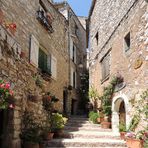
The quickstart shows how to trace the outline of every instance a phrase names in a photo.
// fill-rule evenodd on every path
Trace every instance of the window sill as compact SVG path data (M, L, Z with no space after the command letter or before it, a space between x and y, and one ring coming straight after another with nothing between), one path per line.
M39 69L39 73L44 80L46 81L50 81L52 76L50 73L44 72L40 70Z
M110 75L108 75L103 79L101 80L101 84L102 84L106 81L108 80Z

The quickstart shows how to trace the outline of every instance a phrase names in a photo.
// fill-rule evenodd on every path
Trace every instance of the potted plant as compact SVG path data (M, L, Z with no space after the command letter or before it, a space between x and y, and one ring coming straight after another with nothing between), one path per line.
M139 138L134 132L127 132L126 136L125 134L126 139L126 143L128 147L133 148L143 148L143 143L144 143L143 139Z
M126 128L126 127L125 123L121 122L119 125L120 138L124 140L125 140Z
M98 123L98 120L100 120L99 116L100 117L98 112L94 112L94 111L92 111L89 113L89 119L91 121L95 124ZM99 121L100 122L100 121Z
M20 136L23 141L23 144L24 148L39 148L39 142L41 142L41 133L42 129L40 124L37 122L38 120L39 119L35 118L33 113L31 112L25 111L23 117L23 124L22 131Z
M47 118L47 119L43 127L42 128L42 139L45 140L51 140L53 137L54 133L52 132L51 131L51 125L50 121L51 123L50 119Z
M63 134L63 129L65 125L67 122L67 118L63 117L62 114L58 113L52 113L51 120L51 131L54 132L55 137L61 137Z

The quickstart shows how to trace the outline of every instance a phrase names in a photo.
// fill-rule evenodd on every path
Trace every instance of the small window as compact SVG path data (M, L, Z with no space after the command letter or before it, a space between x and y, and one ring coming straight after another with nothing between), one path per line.
M101 63L102 73L102 82L106 80L109 76L110 72L110 52L102 59Z
M42 49L39 49L39 56L38 61L38 65L42 73L52 74L51 73L51 57L45 53Z
M73 49L72 56L72 60L75 64L76 62L76 47L73 43Z
M78 27L79 26L75 25L75 33L77 37L78 35Z
M125 47L125 51L128 51L129 50L131 45L130 32L125 36L124 40L125 44L124 42Z
M98 31L95 36L96 43L98 46Z

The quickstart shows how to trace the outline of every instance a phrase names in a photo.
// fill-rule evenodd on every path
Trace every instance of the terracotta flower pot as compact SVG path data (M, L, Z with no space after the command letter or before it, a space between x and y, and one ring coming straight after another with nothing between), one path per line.
M105 129L107 129L111 127L111 122L104 121L101 123L101 127Z
M126 132L120 132L120 138L124 140L125 140L125 136Z
M100 123L101 121L100 117L98 118L97 119L97 123Z
M100 122L102 123L104 121L104 117L100 117Z
M54 138L53 137L54 133L51 133L49 132L46 137L46 140L50 140Z
M143 140L130 138L126 138L126 143L129 148L143 148Z
M54 134L55 139L56 138L63 137L64 133L64 130L63 129L59 129L55 131Z

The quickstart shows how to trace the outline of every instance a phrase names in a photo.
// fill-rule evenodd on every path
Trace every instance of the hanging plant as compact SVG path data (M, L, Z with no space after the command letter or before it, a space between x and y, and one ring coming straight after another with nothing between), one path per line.
M15 100L14 99L12 90L10 88L10 83L8 83L2 80L0 80L0 109L14 108L15 107L14 104Z

